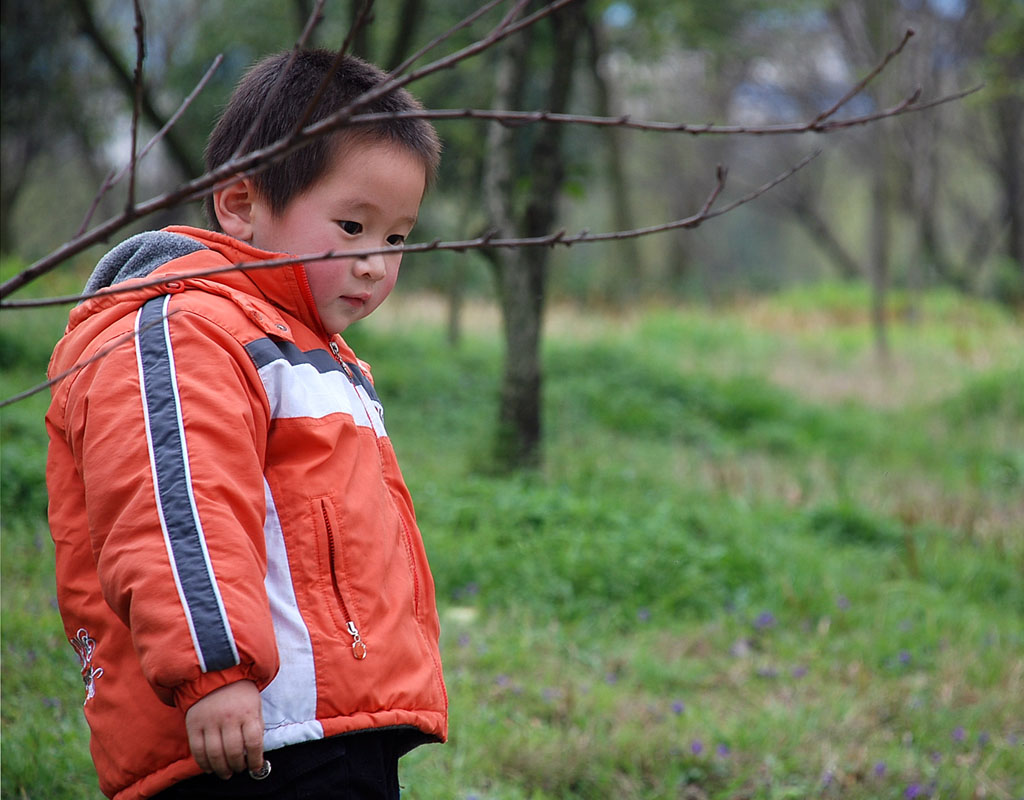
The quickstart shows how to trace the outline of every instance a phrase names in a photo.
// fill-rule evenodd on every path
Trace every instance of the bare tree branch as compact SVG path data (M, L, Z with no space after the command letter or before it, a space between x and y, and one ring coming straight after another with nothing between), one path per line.
M750 126L678 123L633 119L628 115L610 117L570 114L561 114L545 111L508 111L489 109L429 109L403 112L354 115L347 121L351 124L373 123L393 119L418 119L447 120L468 119L499 122L510 127L540 123L574 124L598 127L614 127L653 132L727 136L744 135L760 136L823 133L859 126L911 112L917 112L962 99L982 89L980 85L963 91L941 97L925 103L918 103L920 89L916 90L901 102L886 109L840 120L818 120L762 126Z
M466 109L458 110L431 110L377 114L352 115L340 123L329 118L306 128L289 144L283 140L225 163L219 168L164 194L125 210L120 216L109 219L86 234L79 235L0 285L1 299L91 245L104 240L119 229L158 210L200 197L235 177L296 149L305 141L342 125L398 118L451 119L468 118L526 124L546 122L600 126L620 126L628 129L685 133L693 135L767 135L821 133L869 123L912 111L920 111L960 99L979 90L980 86L927 102L914 104L915 94L889 109L840 121L810 122L759 127L699 125L631 120L628 116L611 118L564 114Z
M459 252L500 248L571 246L636 238L679 229L693 229L707 221L727 213L758 198L799 171L821 154L815 151L776 177L729 203L716 209L712 208L725 186L727 170L720 166L716 169L716 183L699 211L691 216L647 227L599 233L584 230L570 236L563 230L541 236L517 238L499 237L493 231L472 239L446 242L436 239L427 243L346 251L331 251L213 268L180 275L166 275L150 280L133 281L130 285L107 287L95 293L26 300L0 301L0 309L33 308L76 303L98 295L111 295L160 285L173 280L208 277L228 272L269 269L299 263L307 263L338 258L364 258L381 254L412 254L443 251Z
M900 54L908 42L915 34L914 29L907 29L898 45L884 56L882 60L832 106L819 114L813 121L815 123L823 121L833 116L836 112L864 90L870 82L874 80L888 65L894 58Z
M692 216L659 225L625 231L595 234L584 231L569 237L563 230L545 236L517 239L498 238L492 233L461 242L441 242L437 240L420 245L339 253L329 252L322 254L235 265L190 273L186 276L165 276L151 281L137 281L127 288L111 287L89 295L35 300L0 302L0 308L26 308L71 303L98 295L114 294L160 284L178 278L206 277L236 270L263 269L342 256L353 258L398 250L404 253L416 253L446 250L462 251L517 247L572 245L634 238L681 228L692 229L713 218L727 213L759 197L800 170L821 153L816 151L770 181L717 210L711 210L725 186L727 171L720 165L716 171L716 183L699 211ZM0 409L43 391L108 354L116 348L132 340L138 332L132 331L124 334L86 360L48 380L0 401ZM173 312L148 325L162 324L163 320L177 312Z

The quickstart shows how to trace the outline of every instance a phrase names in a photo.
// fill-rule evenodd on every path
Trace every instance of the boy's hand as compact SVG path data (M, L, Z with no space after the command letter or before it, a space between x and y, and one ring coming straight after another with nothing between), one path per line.
M243 680L219 688L195 703L186 714L185 720L189 743L194 758L204 772L212 772L222 779L229 779L233 773L249 770L259 770L263 763L263 728L262 709L259 690L253 681Z

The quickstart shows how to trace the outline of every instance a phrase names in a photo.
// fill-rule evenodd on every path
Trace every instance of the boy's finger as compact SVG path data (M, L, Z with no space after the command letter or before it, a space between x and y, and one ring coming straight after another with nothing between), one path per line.
M230 727L221 731L222 743L227 766L231 774L244 771L246 767L246 753L241 729L237 727Z
M208 732L205 742L206 755L209 762L209 769L220 778L226 780L230 778L233 773L224 750L224 745L219 731Z
M257 720L250 720L243 725L242 732L248 770L258 772L263 765L264 760L263 753L263 730L262 723Z
M200 730L196 732L190 731L188 736L190 749L195 760L200 768L204 772L211 772L212 770L206 751L204 733Z

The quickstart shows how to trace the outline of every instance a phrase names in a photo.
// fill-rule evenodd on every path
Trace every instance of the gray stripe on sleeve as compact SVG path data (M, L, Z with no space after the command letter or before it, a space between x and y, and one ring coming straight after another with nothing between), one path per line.
M205 672L225 669L240 662L210 560L204 533L194 499L167 315L168 295L149 300L140 310L137 319L137 353L152 468L157 496L157 504L169 558L201 668Z

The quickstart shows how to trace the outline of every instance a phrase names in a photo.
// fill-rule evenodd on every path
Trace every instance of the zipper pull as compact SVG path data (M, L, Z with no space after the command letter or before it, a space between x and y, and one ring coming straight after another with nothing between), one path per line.
M355 382L355 378L348 364L342 358L339 347L335 341L331 340L329 342L330 348L334 356L351 382Z
M354 657L358 660L364 660L368 651L366 645L361 638L360 634L354 622L350 621L347 624L348 631L353 638L352 648Z

